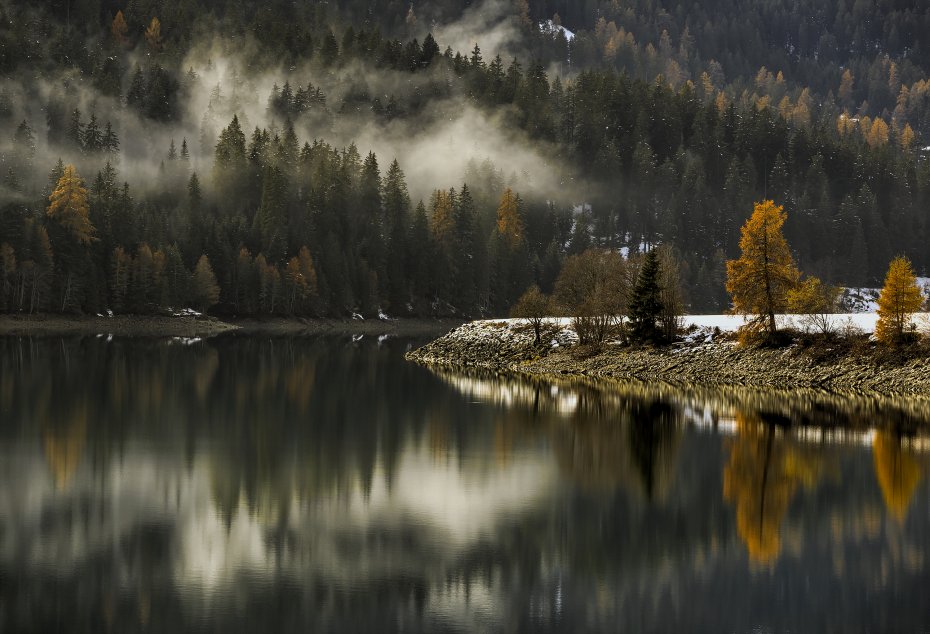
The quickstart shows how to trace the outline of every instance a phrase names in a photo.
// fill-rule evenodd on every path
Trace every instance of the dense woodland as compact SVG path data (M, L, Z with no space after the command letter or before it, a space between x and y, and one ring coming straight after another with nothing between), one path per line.
M0 311L145 312L188 305L230 314L363 315L501 314L532 284L550 294L566 259L596 246L628 255L662 243L676 253L688 310L717 312L728 305L725 262L738 253L739 229L759 199L771 198L788 212L784 232L801 268L831 284L878 286L894 254L907 255L919 274L928 271L926 210L930 207L930 168L921 151L930 132L927 57L918 40L930 12L915 2L748 2L566 2L298 3L60 0L37 8L21 2L0 3L0 171ZM435 183L407 182L421 156L377 155L345 132L370 126L429 134L464 108L474 109L517 154L547 156L546 172L534 180L518 162L474 156L462 173ZM487 51L478 42L459 52L431 33L456 20L467 25L476 13L497 15L511 39Z

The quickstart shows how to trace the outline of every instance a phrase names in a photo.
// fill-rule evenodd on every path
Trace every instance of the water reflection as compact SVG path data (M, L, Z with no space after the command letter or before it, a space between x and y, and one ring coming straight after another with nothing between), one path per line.
M925 480L930 444L921 434L925 402L670 389L657 386L612 386L430 371L402 362L406 341L228 338L196 343L78 339L0 339L0 631L290 631L530 631L822 629L877 630L917 629L930 623L924 595L930 519ZM852 432L822 425L852 425Z

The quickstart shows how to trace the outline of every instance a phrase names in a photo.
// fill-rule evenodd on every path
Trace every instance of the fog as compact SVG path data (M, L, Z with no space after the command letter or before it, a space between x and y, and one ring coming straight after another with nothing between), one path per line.
M90 182L106 158L85 156L73 147L49 144L47 104L58 101L67 113L79 107L85 125L93 112L102 129L109 120L119 136L121 149L117 166L121 180L128 181L135 196L148 194L160 185L157 176L173 139L178 149L186 138L191 156L191 167L209 190L215 139L236 114L248 140L255 126L280 130L285 122L272 116L267 105L274 86L289 82L294 90L310 82L324 92L331 117L301 116L294 123L301 145L319 138L338 148L354 143L362 155L375 151L383 174L395 157L405 172L412 199L427 199L435 188L461 187L468 162L490 160L524 198L567 198L565 168L552 148L534 143L509 120L505 111L491 113L480 108L464 94L448 94L448 86L456 85L450 71L438 64L418 73L395 72L352 61L337 69L322 69L315 59L293 68L262 57L253 41L216 38L198 44L173 63L161 62L177 71L183 82L178 93L178 120L164 123L154 121L95 89L92 80L72 73L38 79L32 75L7 79L0 87L11 114L3 125L0 141L0 175L6 174L11 164L30 196L45 189L48 174L59 158L75 164L83 178ZM478 42L487 61L498 51L507 56L518 49L519 39L508 2L489 0L466 11L458 22L433 28L441 50L448 46L465 54ZM419 104L415 115L386 120L378 118L367 104L343 108L345 98L364 92L386 105L392 97L400 104ZM28 178L12 153L12 138L18 124L25 119L35 132L36 151ZM123 100L137 68L150 63L140 49L121 58ZM8 201L14 195L5 189L0 195Z

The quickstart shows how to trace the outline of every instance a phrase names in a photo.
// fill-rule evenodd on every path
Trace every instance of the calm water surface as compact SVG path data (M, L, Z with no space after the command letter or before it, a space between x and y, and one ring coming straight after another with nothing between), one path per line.
M930 441L908 433L924 417L921 404L762 398L549 384L430 371L402 361L410 340L227 338L202 342L83 339L0 339L0 632L307 632L473 631L930 632L930 488ZM880 432L824 433L805 426L810 422L878 424Z

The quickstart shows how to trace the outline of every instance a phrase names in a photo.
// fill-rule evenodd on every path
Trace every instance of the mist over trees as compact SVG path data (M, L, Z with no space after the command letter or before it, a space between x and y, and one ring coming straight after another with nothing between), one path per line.
M776 0L755 2L771 27L762 38L757 15L722 1L662 14L663 3L634 3L624 12L605 2L444 2L363 8L357 3L86 2L0 3L3 21L0 93L0 311L143 312L190 305L236 314L363 315L500 315L533 283L550 295L566 260L593 247L636 254L660 243L675 248L687 310L710 313L727 307L725 262L739 255L739 228L755 201L770 197L788 213L784 231L799 266L829 284L878 285L894 252L906 255L918 273L925 272L930 170L921 150L927 120L925 65L916 35L927 17L917 9L883 12L884 32L861 21L880 9L829 1L811 9L807 27L801 9ZM64 187L72 198L85 191L86 213L76 215L54 195ZM484 32L471 31L481 18L495 23Z

